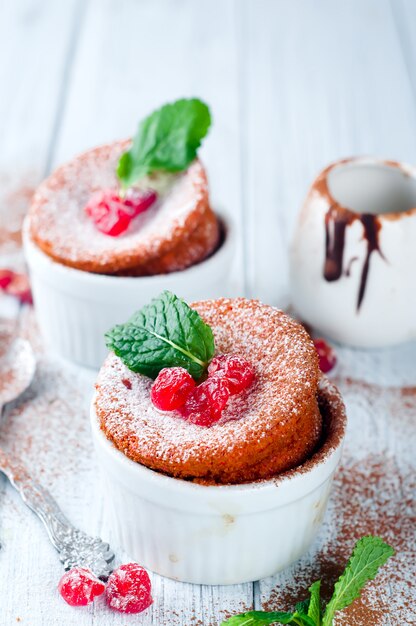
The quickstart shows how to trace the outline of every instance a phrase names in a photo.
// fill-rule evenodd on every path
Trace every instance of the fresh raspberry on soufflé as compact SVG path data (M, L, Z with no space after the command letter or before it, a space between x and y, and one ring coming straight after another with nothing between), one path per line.
M118 141L87 151L57 169L40 186L34 196L28 218L30 239L47 255L60 264L88 272L113 275L142 276L180 271L200 262L212 254L220 243L221 228L217 217L210 207L207 178L204 167L197 157L197 149L209 128L210 120L208 107L199 100L189 99L163 106L141 122L137 135L132 140Z
M132 320L124 327L115 327L107 344L113 350L104 362L96 383L95 411L103 431L109 440L129 458L147 467L174 477L210 484L235 484L269 478L299 465L313 454L321 440L322 418L318 404L318 389L320 374L317 354L311 339L301 325L279 310L256 301L242 298L211 300L193 303L189 309L202 320L196 334L197 344L190 338L186 348L179 347L178 357L197 380L195 385L189 385L188 400L175 398L176 411L160 410L153 402L159 390L166 394L167 383L176 394L182 375L185 382L188 378L180 370L181 363L172 361L171 351L165 353L167 367L176 367L177 371L167 375L160 367L137 363L136 350L126 357L123 351L127 342L144 341L147 359L150 338L144 335L143 326L165 305L164 317L174 319L168 308L178 303L165 299L153 303L142 316ZM186 356L193 345L199 346L205 336L205 324L212 332L212 347L200 352L190 367ZM163 334L158 319L152 318L151 328L158 328L158 336ZM197 322L189 316L181 330ZM214 408L209 412L211 400Z

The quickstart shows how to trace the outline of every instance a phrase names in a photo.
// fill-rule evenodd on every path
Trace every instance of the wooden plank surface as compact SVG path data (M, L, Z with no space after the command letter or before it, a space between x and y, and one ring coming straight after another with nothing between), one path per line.
M76 0L68 0L60 6L52 0L20 0L16 2L0 1L0 79L2 87L0 93L0 242L3 256L7 255L5 262L17 266L22 262L16 249L22 216L27 207L28 200L34 188L45 174L55 140L55 128L62 106L62 96L64 92L64 80L71 61L71 54L79 20L79 9ZM13 238L7 237L7 232L15 233Z
M416 162L415 73L416 48L414 42L415 3L409 0L351 0L341 3L301 0L74 0L58 3L49 0L0 1L0 77L3 88L0 100L0 266L22 266L17 232L33 186L46 171L88 147L133 133L139 118L161 103L183 95L197 95L210 102L215 124L201 154L209 169L214 205L225 208L234 218L240 235L234 274L235 289L284 307L288 304L287 251L296 216L311 179L329 160L350 154L367 153ZM64 605L54 588L62 570L40 524L24 507L4 479L0 478L0 623L57 626L124 626L128 624L183 626L216 626L224 615L253 607L289 608L295 594L302 595L314 576L337 572L356 538L364 532L382 532L399 550L385 576L370 586L366 596L368 612L361 605L351 610L339 624L411 624L416 622L415 602L403 605L416 583L411 529L414 464L410 442L414 434L416 345L396 349L366 352L338 348L340 364L336 376L347 402L350 420L344 458L323 528L308 556L282 574L254 585L212 588L178 584L153 575L155 605L143 615L129 619L108 611L103 602L78 612ZM88 429L87 412L93 374L67 365L43 353L31 311L23 311L20 331L29 337L40 355L36 380L22 400L8 408L0 429L0 444L19 453L54 494L69 517L84 530L111 538L102 515L102 501ZM15 302L1 298L0 314L17 315ZM358 477L366 489L362 491L350 476Z

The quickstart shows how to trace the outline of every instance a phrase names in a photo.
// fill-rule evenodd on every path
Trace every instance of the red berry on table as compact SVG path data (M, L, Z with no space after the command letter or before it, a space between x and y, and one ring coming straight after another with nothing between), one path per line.
M194 380L187 370L181 367L175 367L171 368L165 368L160 371L151 388L151 399L153 403L159 410L166 411L171 411L180 408L185 402L187 398L196 385Z
M12 281L13 280L14 272L8 269L1 269L0 272L0 289L5 290Z
M157 195L155 191L151 190L139 190L131 189L127 191L126 195L123 199L116 190L110 189L99 191L92 195L85 207L85 211L89 217L93 220L98 230L110 236L117 236L126 231L132 219L149 208L157 200Z
M87 568L75 567L70 570L63 575L58 585L58 590L65 601L72 606L85 606L91 603L95 597L101 595L105 590L105 584L100 580Z
M337 358L335 352L331 346L322 338L318 338L313 341L319 358L319 367L323 373L327 373L332 370L335 366L337 362Z
M24 274L14 273L12 280L5 290L6 293L13 296L19 300L23 304L33 304L32 294L28 277Z
M179 409L182 416L183 417L193 423L202 426L210 426L219 420L230 396L230 392L227 380L223 377L211 377L196 387L191 393L183 406Z
M17 273L12 270L6 269L2 269L0 272L0 288L3 292L16 298L23 304L31 304L33 303L29 280L26 274Z
M143 611L149 607L153 601L151 594L151 582L148 574L145 569L136 563L123 564L111 574L108 580L106 591L106 600L108 605L115 610L125 613L138 613Z
M254 371L250 363L245 359L238 355L221 355L212 360L208 368L208 372L210 376L218 375L226 377L231 395L237 394L248 388L252 383L255 376Z

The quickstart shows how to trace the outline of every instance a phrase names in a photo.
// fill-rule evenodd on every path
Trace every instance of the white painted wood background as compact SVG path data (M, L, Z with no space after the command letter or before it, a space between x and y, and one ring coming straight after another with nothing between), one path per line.
M355 154L369 154L416 163L416 1L410 0L99 0L0 0L0 225L13 220L7 198L17 187L35 184L54 167L83 149L133 133L140 118L163 102L182 96L200 96L210 104L215 121L202 152L209 172L214 203L233 215L239 231L239 247L234 272L241 292L281 306L288 305L287 250L299 207L313 176L330 160ZM289 580L295 569L267 581L227 588L208 588L183 585L154 576L155 607L141 616L125 617L107 611L102 603L78 612L64 605L53 589L61 568L40 524L21 504L4 479L0 478L0 626L15 624L17 619L28 626L204 625L218 624L225 614L263 605L273 588ZM26 440L25 460L55 494L67 515L88 532L106 535L86 421L86 409L93 376L63 365L41 354L37 380L24 405L8 411L0 436L4 447L17 448L17 436ZM410 457L409 438L391 428L392 408L378 406L379 420L370 445L362 435L374 426L373 406L350 393L344 380L351 375L380 384L415 385L416 346L410 345L400 349L374 353L339 349L341 365L338 375L351 415L345 458L373 450L393 455L398 464ZM305 562L313 561L314 550L330 541L334 521L329 512L324 528ZM32 315L22 315L22 330L34 339ZM2 299L1 314L13 314L13 303ZM387 610L384 624L398 624L394 612ZM385 604L398 593L391 585ZM2 265L11 260L4 255Z

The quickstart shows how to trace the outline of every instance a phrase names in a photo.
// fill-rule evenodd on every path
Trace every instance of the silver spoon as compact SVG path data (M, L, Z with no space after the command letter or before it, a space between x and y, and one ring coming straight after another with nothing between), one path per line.
M113 568L114 554L110 549L109 545L98 538L91 537L73 526L63 514L58 505L49 492L33 479L23 465L18 461L13 459L0 448L0 472L4 473L19 493L26 504L43 522L53 545L58 551L60 559L67 571L76 565L90 568L96 576L102 579L107 579ZM6 382L0 392L0 415L6 404L18 398L31 384L36 368L36 361L31 345L25 340L18 338L8 337L2 337L3 350L0 349L0 381Z

